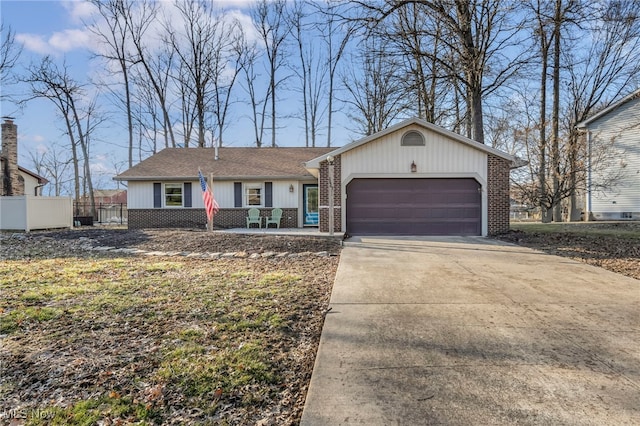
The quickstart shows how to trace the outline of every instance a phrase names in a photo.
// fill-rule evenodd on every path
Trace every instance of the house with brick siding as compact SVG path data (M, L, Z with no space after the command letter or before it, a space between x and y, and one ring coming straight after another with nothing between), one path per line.
M516 166L516 160L513 156L472 140L420 119L413 118L394 125L385 130L351 143L307 162L305 166L319 181L320 232L329 232L329 223L333 222L334 232L344 232L348 235L490 235L506 232L509 228L509 177L511 168ZM329 216L333 205L333 221ZM329 194L333 194L333 200L329 200Z
M198 177L199 167L208 179L221 210L214 217L214 226L219 228L246 227L247 211L253 207L260 208L261 216L267 217L275 206L283 209L281 228L317 226L320 232L328 232L332 223L334 232L358 235L490 235L509 230L509 174L516 161L513 156L466 138L420 119L409 119L380 132L338 148L169 148L158 153L114 178L128 183L129 228L162 227L205 228L206 219Z
M246 227L246 217L250 208L259 208L262 217L269 217L273 208L281 208L283 212L280 228L318 227L318 181L304 166L304 162L330 152L332 148L250 148L223 147L219 148L166 148L115 177L115 180L128 182L127 192L128 228L205 228L207 221L198 174L199 168L206 178L220 209L214 217L214 228L233 228Z

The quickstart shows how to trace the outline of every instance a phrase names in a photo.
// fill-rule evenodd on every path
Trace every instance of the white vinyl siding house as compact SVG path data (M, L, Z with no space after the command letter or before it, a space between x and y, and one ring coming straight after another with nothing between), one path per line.
M306 167L320 177L320 230L324 230L323 223L331 222L329 213L332 208L328 201L333 197L333 223L350 235L490 235L507 231L509 226L509 171L515 160L511 155L481 144L415 117L397 124L383 131L351 143L306 163ZM332 174L330 170L335 174L333 185L329 185Z
M346 187L353 179L372 178L471 178L477 180L483 189L482 194L482 205L487 206L487 153L460 143L452 142L450 138L438 133L426 131L415 124L406 128L400 129L342 154L342 194L347 194ZM403 135L409 131L417 131L422 133L425 141L424 146L403 146L401 142ZM487 235L487 208L482 210L482 235ZM341 219L346 228L346 215ZM412 164L415 164L415 172L411 171Z
M201 186L197 176L200 168L220 208L214 219L214 226L224 228L245 226L245 219L249 208L259 208L262 217L268 217L275 207L283 210L281 227L317 226L317 221L313 223L307 219L310 206L305 195L311 186L317 188L317 181L303 166L305 160L330 151L330 148L218 148L172 148L161 151L114 178L128 183L129 228L160 227L184 227L199 228L206 224Z
M199 169L208 181L220 209L212 220L216 228L245 227L249 208L259 208L261 217L268 217L276 207L283 210L281 228L318 227L321 232L345 232L352 235L491 235L507 231L509 227L509 172L515 160L512 156L419 119L414 118L339 148L189 148L167 148L117 176L116 180L128 182L129 228L185 227L204 228L206 220L198 176Z
M640 219L640 91L637 91L578 125L578 127L586 131L587 145L589 157L587 180L586 209L588 220L605 220ZM603 149L607 150L603 161L601 153Z
M296 181L291 180L289 181L282 181L272 182L273 205L282 208L294 208L298 206L299 201L298 199L301 195L300 184ZM128 188L128 209L145 209L154 208L153 186L154 182L138 181L130 181ZM220 206L231 207L235 205L234 181L230 181L214 180L213 187L213 196ZM204 205L202 197L202 192L198 181L192 181L191 183L191 208L203 209ZM264 190L264 182L254 182L243 183L245 188L258 186ZM175 184L176 182L167 182L157 181L163 185L170 184ZM264 197L261 205L264 206ZM241 207L248 207L248 205L244 205Z

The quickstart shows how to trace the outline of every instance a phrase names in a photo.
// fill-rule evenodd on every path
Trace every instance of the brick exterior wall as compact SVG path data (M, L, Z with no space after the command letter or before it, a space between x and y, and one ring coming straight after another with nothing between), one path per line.
M128 225L129 229L159 228L176 228L205 229L207 222L206 213L204 209L163 209L128 209ZM233 228L246 228L247 208L221 209L214 217L214 228L220 228L224 229ZM294 228L298 227L298 210L294 208L283 209L283 213L280 225L281 228ZM271 212L272 208L261 208L261 217L269 217ZM265 220L263 219L263 227Z
M7 196L19 196L24 195L24 181L18 170L18 151L17 128L11 119L6 119L1 126L2 154L1 154L4 159L1 163L2 167L1 173L2 177L2 181L0 187L0 195Z
M509 161L488 153L488 186L487 190L488 210L488 235L495 235L507 232L510 226L510 200L509 196L510 174L510 165Z
M325 159L320 165L318 189L319 187L319 232L329 232L329 182L328 163ZM342 209L341 202L342 198L341 193L341 156L337 155L334 159L334 232L342 232L341 221Z

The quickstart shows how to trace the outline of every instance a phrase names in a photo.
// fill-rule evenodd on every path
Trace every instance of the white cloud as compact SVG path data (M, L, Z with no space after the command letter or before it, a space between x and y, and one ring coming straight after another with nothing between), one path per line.
M116 174L113 168L108 166L101 162L90 163L90 168L91 172L97 174L114 175Z
M96 6L86 1L63 1L62 4L69 13L69 15L73 22L77 23L81 23L94 15L97 11Z
M90 49L93 44L93 36L88 30L74 29L70 29L53 33L48 39L43 35L24 33L16 34L16 40L23 45L26 50L41 54L50 54L63 53L78 49Z
M234 20L237 21L243 32L248 41L250 42L259 41L259 35L256 29L252 19L249 15L238 10L232 10L224 14L226 18L230 21Z
M61 32L56 32L50 37L48 41L51 47L57 51L66 52L76 49L89 48L91 47L91 33L86 30L74 29L68 29Z
M45 54L50 53L50 47L47 41L46 42L43 35L20 33L15 36L16 41L22 44L25 49L36 53Z

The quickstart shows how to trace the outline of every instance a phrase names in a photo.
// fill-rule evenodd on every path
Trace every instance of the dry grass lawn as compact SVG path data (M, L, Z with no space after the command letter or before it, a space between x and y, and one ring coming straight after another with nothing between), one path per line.
M81 257L5 260L0 265L0 412L6 421L17 416L23 424L86 425L135 424L295 424L299 421L338 258L313 256L291 259L232 259L204 260L183 258L123 257Z

